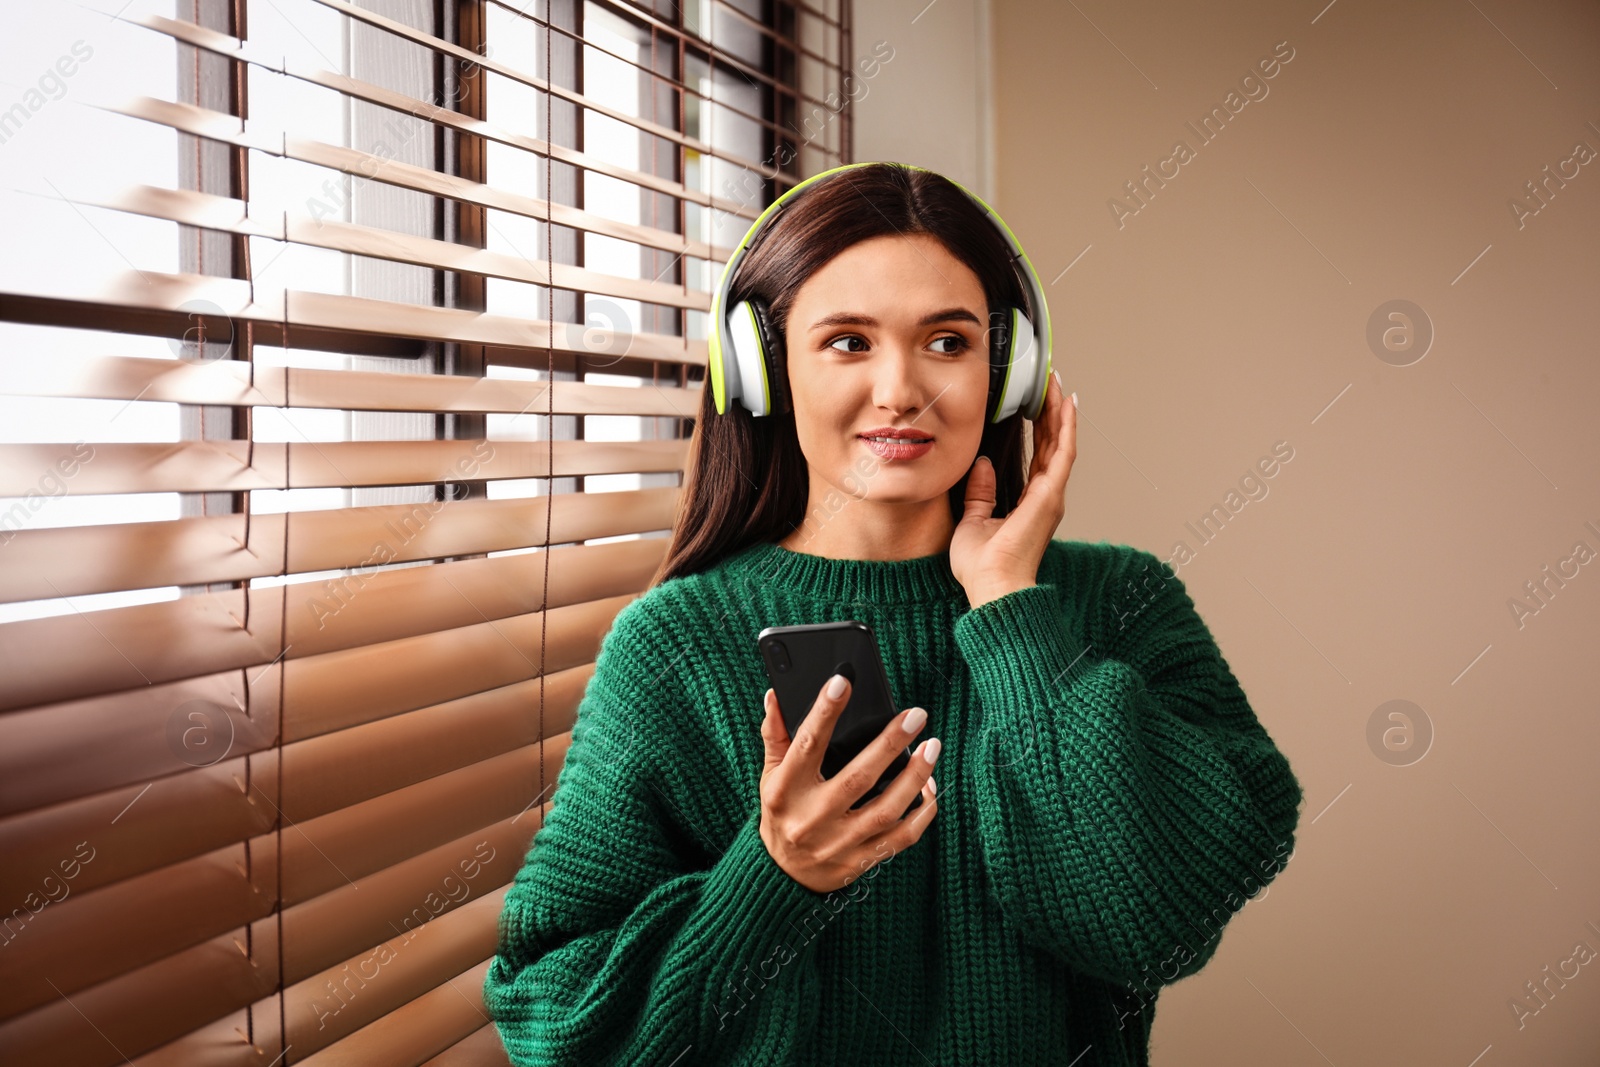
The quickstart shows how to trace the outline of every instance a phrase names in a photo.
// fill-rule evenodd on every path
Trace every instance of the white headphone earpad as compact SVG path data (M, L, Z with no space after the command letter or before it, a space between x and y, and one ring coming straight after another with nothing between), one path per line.
M724 352L723 365L727 380L727 395L730 405L735 400L756 416L768 415L767 394L763 368L762 346L754 309L749 301L742 301L731 309L727 320L728 330L732 343L732 353Z
M1000 421L1025 408L1037 388L1039 347L1035 343L1035 333L1030 320L1015 307L1011 311L1011 327L1009 333L1009 370L1005 377L1004 391L998 401L996 422Z

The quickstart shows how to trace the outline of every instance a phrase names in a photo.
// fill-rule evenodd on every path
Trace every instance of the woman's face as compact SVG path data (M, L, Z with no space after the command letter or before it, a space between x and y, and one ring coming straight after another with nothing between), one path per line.
M889 504L914 504L933 500L948 515L946 495L975 462L985 423L989 368L986 299L978 276L929 234L883 236L857 243L825 264L800 286L784 324L790 385L798 440L810 470L812 505L832 487L845 496ZM931 441L915 453L873 448L861 435L884 428L912 430Z

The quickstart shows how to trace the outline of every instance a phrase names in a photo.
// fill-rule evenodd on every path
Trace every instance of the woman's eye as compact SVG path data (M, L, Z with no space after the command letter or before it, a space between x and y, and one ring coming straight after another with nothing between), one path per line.
M840 351L858 353L866 350L866 341L858 335L843 335L827 343L827 347ZM946 355L959 355L970 347L970 342L962 335L948 335L936 338L929 343L936 346L943 342L952 342L952 347L935 350ZM861 344L861 348L841 349L837 346L841 343L857 342Z

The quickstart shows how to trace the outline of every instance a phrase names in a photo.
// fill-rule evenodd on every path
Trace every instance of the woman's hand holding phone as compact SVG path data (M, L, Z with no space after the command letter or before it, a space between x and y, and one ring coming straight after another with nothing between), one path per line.
M920 745L903 770L881 794L859 808L851 809L923 727L927 713L918 707L895 716L879 735L830 780L821 775L822 758L850 692L850 682L839 675L842 686L835 697L824 686L793 739L789 738L774 690L767 690L761 730L765 748L765 766L761 779L761 836L770 854L786 874L816 892L826 893L846 886L866 870L919 840L937 811L936 785L931 774L941 742L935 737ZM905 812L920 793L924 802L909 815Z

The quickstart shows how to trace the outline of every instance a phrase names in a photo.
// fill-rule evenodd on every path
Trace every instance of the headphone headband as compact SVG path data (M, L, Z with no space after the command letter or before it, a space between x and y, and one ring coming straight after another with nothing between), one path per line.
M748 379L760 374L759 388L764 392L763 411L773 410L770 385L765 379L766 361L742 369L736 358L741 351L732 333L736 324L745 334L756 328L754 323L732 323L724 305L737 267L770 220L792 203L795 196L812 184L837 173L864 166L876 165L877 161L864 161L831 168L805 179L775 199L752 223L725 265L712 299L708 349L708 375L711 379L718 414L728 411L729 377L738 382L741 397L758 384ZM1030 400L1027 418L1037 418L1042 409L1047 379L1051 368L1051 330L1047 303L1040 279L1017 238L999 215L980 197L952 179L945 178L977 205L1000 233L1011 252L1010 262L1021 278L1029 303L1030 320L1019 314L1008 315L1009 324L1032 325L1032 330L1022 330L1022 346L1037 345L1038 358L1022 364L1034 370L1031 382L1015 383L1010 378L1017 361L1008 362L1000 393L1022 386L1019 402ZM930 172L927 168L906 164L895 164L906 169Z

